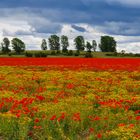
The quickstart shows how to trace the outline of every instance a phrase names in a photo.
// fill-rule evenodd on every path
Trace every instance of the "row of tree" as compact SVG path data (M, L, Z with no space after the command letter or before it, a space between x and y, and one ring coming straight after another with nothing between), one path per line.
M60 46L61 47L63 52L67 52L68 51L69 43L68 37L63 35L62 37L61 35L61 38L56 35L51 35L49 39L48 40L50 48L50 50L58 50L56 51L60 50ZM86 48L90 53L92 49L95 51L96 51L97 45L96 41L94 40L93 39L92 44L89 42L88 41L85 45L85 40L83 36L77 36L74 40L75 46L77 51L84 51L85 49ZM43 50L47 50L48 46L47 47L47 42L44 38L42 41L41 48Z
M57 35L51 35L49 39L48 40L50 48L50 50L60 50L60 45L61 43L62 50L63 52L67 52L69 45L68 37L63 35L63 37L62 35L60 39ZM84 51L85 49L86 48L88 52L95 51L96 51L97 47L97 42L94 40L92 40L92 43L88 42L85 43L85 40L83 36L77 36L74 40L75 47L77 51ZM116 52L116 42L114 38L110 36L101 36L101 41L99 45L100 50L103 52ZM42 50L46 50L48 47L47 48L47 43L45 39L43 39L42 42L41 46Z
M20 54L20 53L25 51L25 43L21 40L17 38L13 38L11 41L12 46L13 50L15 50L16 53ZM10 45L10 40L8 38L4 38L1 44L1 51L6 54L10 52L11 52Z
M101 41L97 46L97 42L94 40L92 40L92 43L88 42L88 41L86 42L83 36L77 36L74 40L74 44L77 51L78 52L82 51L87 50L87 52L91 53L93 51L91 50L96 51L97 48L98 45L99 47L102 52L116 52L116 42L113 37L109 36L101 36ZM48 39L48 45L46 39L43 39L41 45L41 49L43 50L47 50L49 45L50 50L54 50L59 51L61 48L63 53L68 52L69 42L69 41L68 37L64 35L60 37L56 35L51 35ZM18 54L19 54L24 51L25 51L25 43L21 40L17 38L13 38L11 41L11 45L13 50ZM9 53L11 51L10 48L10 40L8 38L4 38L1 44L1 51L4 53Z

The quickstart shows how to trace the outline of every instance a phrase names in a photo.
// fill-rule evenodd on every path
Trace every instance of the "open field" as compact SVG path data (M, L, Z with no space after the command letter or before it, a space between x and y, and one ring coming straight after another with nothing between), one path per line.
M99 140L140 140L140 59L107 59L109 58L103 59L67 58L0 58L0 140Z
M84 51L81 51L79 55L77 56L75 56L76 52L75 50L71 51L74 53L71 55L69 55L64 53L64 55L60 50L60 54L55 53L57 54L53 55L55 54L50 54L53 52L49 50L45 51L41 51L37 50L35 51L27 51L20 54L20 55L15 53L14 51L10 53L11 55L6 54L2 54L2 52L0 52L0 58L6 57L7 58L24 58L26 57L25 53L26 55L26 52L31 53L35 53L44 52L47 56L49 58L85 58L85 54L88 52ZM121 53L118 53L117 57L116 55L113 54L115 53L109 52L92 52L93 58L140 58L140 55L136 56L134 55L136 54L131 55L133 54L122 55ZM34 55L33 57L35 57Z

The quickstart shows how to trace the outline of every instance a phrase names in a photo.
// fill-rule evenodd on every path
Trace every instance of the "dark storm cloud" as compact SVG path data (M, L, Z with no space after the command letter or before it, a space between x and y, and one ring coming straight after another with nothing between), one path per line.
M12 0L1 0L0 3L0 9L26 9L24 10L20 10L23 11L23 15L26 14L31 17L27 19L26 19L29 23L30 24L35 28L36 32L49 33L55 33L60 31L61 30L61 26L66 23L72 25L80 23L85 23L93 26L98 26L98 28L102 31L106 33L113 34L128 35L132 35L136 36L140 35L140 27L138 23L140 22L140 6L134 6L138 4L136 4L131 7L131 3L130 2L126 0L126 2L122 2L119 0L69 0L71 1L65 0ZM14 12L16 13L11 13L7 11L7 16L11 16L11 17L19 13ZM38 17L45 20L38 21L37 21L33 18ZM76 29L80 31L80 27L72 27ZM44 21L46 20L50 22L49 24ZM139 1L135 0L133 1L137 2Z
M72 25L72 28L80 32L85 32L87 30L84 28L76 25Z

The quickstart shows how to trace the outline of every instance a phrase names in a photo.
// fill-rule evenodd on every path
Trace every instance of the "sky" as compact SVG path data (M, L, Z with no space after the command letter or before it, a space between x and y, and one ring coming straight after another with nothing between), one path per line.
M117 42L117 50L119 51L124 50L128 52L140 53L140 0L0 0L0 42L4 37L8 37L10 39L17 37L23 40L26 44L26 48L30 50L32 49L36 50L40 49L40 45L43 38L48 39L50 35L55 34L59 35L59 36L63 35L67 35L69 37L70 45L69 49L74 49L74 44L73 40L76 36L81 35L85 37L86 41L90 41L95 40L100 43L100 36L107 35L113 36Z

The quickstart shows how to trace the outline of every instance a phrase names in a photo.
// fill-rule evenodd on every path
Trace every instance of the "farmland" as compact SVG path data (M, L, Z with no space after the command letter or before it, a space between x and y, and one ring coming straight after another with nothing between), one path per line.
M104 59L64 58L1 58L0 61L0 133L0 140L76 140L139 140L140 138L140 59L119 58L113 59L104 58Z

